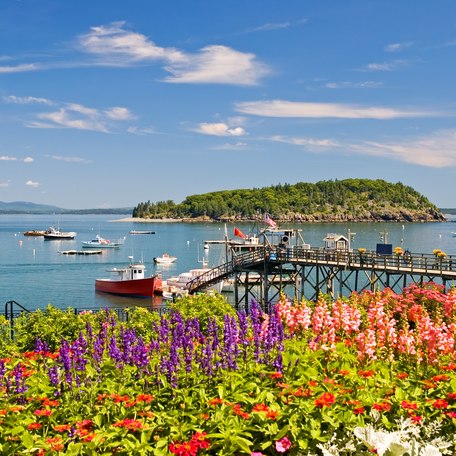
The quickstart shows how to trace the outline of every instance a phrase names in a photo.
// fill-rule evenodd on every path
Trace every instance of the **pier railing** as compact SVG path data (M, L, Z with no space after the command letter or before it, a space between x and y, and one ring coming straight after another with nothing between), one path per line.
M288 248L272 247L266 247L236 255L228 262L218 266L202 274L190 282L188 288L190 293L200 290L227 277L232 276L235 272L257 268L265 262L272 264L276 263L286 264L286 263L318 266L322 265L354 270L374 270L392 273L418 274L432 276L438 276L449 279L456 279L456 257L449 255L440 256L433 254L414 253L385 255L370 251L361 251L331 250L320 248L306 248L297 246Z

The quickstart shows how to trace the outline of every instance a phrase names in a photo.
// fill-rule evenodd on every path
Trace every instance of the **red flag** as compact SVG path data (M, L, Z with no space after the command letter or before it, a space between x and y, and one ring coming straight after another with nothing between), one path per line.
M277 227L277 223L272 219L268 213L265 214L264 222L273 228L275 228Z
M234 231L234 236L237 236L242 238L245 239L248 237L238 229L235 226Z

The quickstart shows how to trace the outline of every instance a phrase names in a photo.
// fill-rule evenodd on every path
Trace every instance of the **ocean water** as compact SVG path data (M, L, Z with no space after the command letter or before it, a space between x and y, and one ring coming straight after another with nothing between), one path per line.
M193 268L202 267L203 258L212 267L224 261L224 250L222 246L213 245L207 250L203 248L205 240L223 240L225 225L216 223L153 223L119 222L125 216L113 215L64 215L0 215L0 312L7 301L14 300L28 309L45 308L49 303L58 308L95 308L161 305L161 297L151 299L119 297L94 291L95 278L110 277L106 269L128 265L130 255L146 264L146 274L162 273L163 280ZM304 241L314 247L322 247L324 238L328 232L346 235L348 231L355 233L352 245L353 250L360 247L375 250L377 243L382 243L386 233L387 242L410 250L415 253L430 253L437 248L456 257L456 237L451 234L456 231L456 223L450 220L442 223L337 223L286 225L279 228L299 228ZM66 250L82 250L81 241L93 239L98 234L107 239L125 238L125 244L118 249L107 249L100 255L65 255L58 252ZM77 231L75 240L46 241L41 237L27 237L22 234L28 230L44 230L57 224L62 231ZM170 265L155 265L152 258L167 253L177 257L177 261ZM227 225L228 236L232 239L234 226L247 233L258 228L248 224ZM146 235L130 235L129 230L153 230L156 234Z

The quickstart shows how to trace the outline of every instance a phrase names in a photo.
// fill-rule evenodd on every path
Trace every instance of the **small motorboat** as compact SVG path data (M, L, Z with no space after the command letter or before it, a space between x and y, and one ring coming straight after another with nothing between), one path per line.
M160 257L154 257L153 260L155 263L160 264L170 264L176 261L177 257L171 256L169 254L165 253Z
M51 227L46 231L43 236L45 240L71 240L75 238L77 233L75 232L65 232L61 231L59 227L55 228L56 227Z
M120 239L116 240L111 240L105 239L98 235L95 238L89 241L82 241L82 247L85 248L94 248L98 249L103 248L118 248L125 243L125 238Z
M132 230L128 233L131 234L135 235L142 234L155 234L155 231L145 230Z
M130 258L130 264L123 268L112 268L107 271L111 273L111 278L99 279L95 279L95 290L103 292L118 295L140 297L150 297L154 295L155 288L162 286L161 275L154 275L149 277L145 277L145 266L142 262L134 263L132 255Z

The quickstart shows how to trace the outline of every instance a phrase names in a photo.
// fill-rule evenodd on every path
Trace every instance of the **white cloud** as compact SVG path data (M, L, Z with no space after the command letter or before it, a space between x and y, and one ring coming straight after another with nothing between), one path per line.
M154 134L158 134L154 128L152 127L143 127L132 126L128 127L127 132L136 135L141 136Z
M235 105L236 110L245 114L249 114L258 116L292 118L318 118L375 119L390 119L406 117L416 117L433 115L433 113L421 111L406 111L374 106L370 107L331 103L317 103L297 102L281 100L270 100L268 101L240 102Z
M335 147L339 146L339 144L329 139L300 138L294 137L286 137L278 135L267 138L273 141L285 143L294 145L314 148L318 147L319 148L324 148Z
M28 180L25 185L33 188L38 188L40 185L40 183L35 181L29 180Z
M23 160L24 163L30 163L34 162L34 159L31 157L25 157Z
M31 128L67 128L83 130L96 131L105 133L110 132L111 122L124 121L128 120L134 117L130 111L126 108L120 107L115 107L104 110L100 110L73 103L69 103L56 111L37 114L36 117L37 120L27 122L25 125Z
M134 117L130 111L126 108L122 107L114 107L108 109L104 111L108 118L115 120L129 120L133 118L135 118Z
M410 47L413 45L413 42L400 42L398 43L392 43L386 46L385 49L386 52L398 52Z
M236 143L226 143L221 145L215 146L210 149L215 150L223 150L238 151L242 151L246 149L247 147L247 143L242 142L238 142Z
M282 22L280 23L267 23L249 30L251 32L257 32L270 31L289 28L292 24L289 22Z
M5 181L7 182L0 182L0 187L3 188L9 187L10 183L10 181Z
M36 103L41 104L51 105L54 103L53 102L45 98L41 98L29 96L25 97L20 97L12 95L8 95L10 96L4 96L2 97L4 101L8 103L19 104L32 104Z
M243 85L249 86L258 84L259 80L269 72L268 68L263 64L257 61L256 56L251 53L243 53L222 45L212 45L204 48L197 54L190 56L185 60L166 67L166 69L171 75L164 81L174 83L201 83Z
M63 156L53 155L49 158L51 158L55 160L62 161L70 163L80 163L85 164L92 163L92 160L85 159L80 157L68 156Z
M346 82L332 82L326 83L325 87L332 89L365 89L378 88L383 86L383 83L378 81L372 81L354 82L350 82L344 81Z
M106 26L91 27L90 32L79 37L79 43L82 49L87 52L98 56L107 64L111 64L125 65L145 61L163 60L169 62L181 61L185 56L179 51L173 48L164 48L156 45L144 35L123 29L125 22L116 22Z
M427 167L440 168L451 166L456 166L456 130L442 130L434 133L429 136L407 141L383 143L372 141L349 146L352 150L365 155L380 156Z
M17 159L16 157L6 156L0 156L0 161L16 161Z
M220 136L242 136L246 134L246 132L244 128L238 126L236 127L231 127L225 123L221 122L219 123L203 123L199 124L197 129L195 131L199 132L199 133L207 135Z
M0 74L15 73L32 71L36 71L40 69L40 66L35 64L20 64L22 65L12 66L0 66Z
M376 72L393 71L399 68L409 65L409 62L402 60L395 60L390 62L376 63L371 63L360 69L359 71Z

